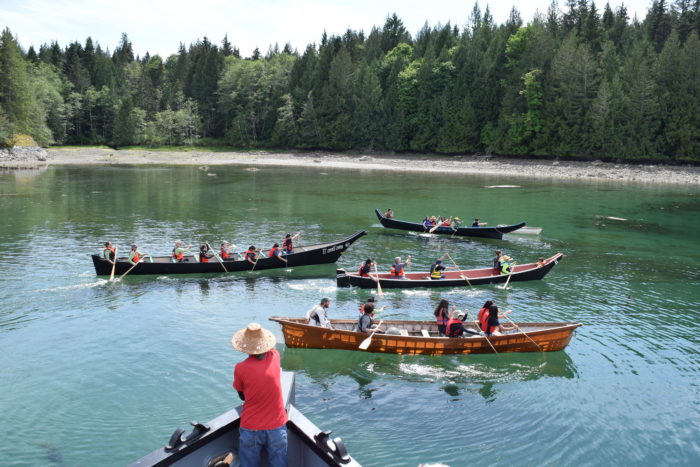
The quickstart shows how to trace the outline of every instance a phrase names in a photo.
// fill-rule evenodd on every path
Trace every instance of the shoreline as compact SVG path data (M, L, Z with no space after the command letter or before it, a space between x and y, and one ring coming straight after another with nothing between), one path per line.
M235 152L179 151L119 150L92 147L86 148L46 148L46 161L0 160L0 166L8 168L27 168L29 164L37 167L47 165L185 165L199 166L240 165L254 167L309 167L329 169L380 170L395 172L439 173L548 179L692 185L700 185L700 167L688 166L649 165L595 161L587 162L526 159L510 159L493 156L463 156L368 154L347 154L322 151L293 153L289 152L272 153L263 151Z

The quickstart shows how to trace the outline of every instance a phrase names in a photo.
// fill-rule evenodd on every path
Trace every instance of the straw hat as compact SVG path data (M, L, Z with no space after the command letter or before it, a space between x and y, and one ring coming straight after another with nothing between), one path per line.
M274 347L276 343L276 338L271 332L263 328L257 323L249 323L246 328L239 330L233 335L231 343L236 350L252 355L262 354L268 351Z
M452 314L452 318L457 319L461 319L466 316L466 313L464 311L458 310L454 310Z

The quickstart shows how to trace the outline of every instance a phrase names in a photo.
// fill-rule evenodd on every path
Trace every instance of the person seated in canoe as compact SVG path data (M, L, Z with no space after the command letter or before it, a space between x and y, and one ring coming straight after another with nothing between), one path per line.
M501 250L495 250L495 256L493 260L493 275L504 274L509 274L511 271L511 267L514 263L512 258L504 254L503 254Z
M231 260L235 260L235 252L232 251L235 246L231 246L227 241L223 241L220 246L220 256L223 261Z
M208 263L210 259L214 257L214 253L210 248L208 244L202 244L200 248L199 255L199 261L203 263Z
M430 220L428 216L426 216L421 223L423 224L424 229L428 229L430 226Z
M283 257L282 252L279 247L279 243L274 243L268 253L268 257L273 258L275 258L283 262L287 263L287 259Z
M322 298L319 304L312 307L312 308L306 312L307 324L314 326L326 327L332 329L331 324L327 317L327 309L329 308L330 302L328 298Z
M292 236L291 234L287 233L283 242L283 250L282 250L284 254L289 254L293 253L293 242L297 240L300 236L302 232L297 232Z
M487 300L479 311L477 317L478 322L481 329L483 330L486 326L486 322L488 319L490 307L494 304L492 300Z
M506 311L502 314L499 314L499 308L494 304L489 307L489 312L487 320L485 323L480 323L482 327L481 329L485 334L487 336L499 336L508 331L515 330L515 326L507 324L501 324L499 320L507 317L511 310Z
M544 258L542 257L541 256L537 262L537 266L539 267L543 267L546 263Z
M454 310L451 317L446 325L446 336L453 338L469 336L474 335L478 335L479 333L469 328L465 327L464 322L466 320L467 314L466 312L459 310Z
M394 218L394 214L392 209L390 208L388 208L386 212L383 215L383 217L390 219L392 219Z
M176 241L175 246L172 251L172 257L175 262L184 262L188 261L184 258L184 253L193 247L191 245L187 247L183 247L181 241Z
M394 264L392 264L390 271L390 275L392 279L403 279L404 277L405 267L411 265L411 257L412 256L408 255L405 263L401 261L401 257L396 257Z
M374 312L374 303L366 303L364 306L364 313L359 317L358 324L358 332L369 333L374 332L377 327L373 320ZM377 329L375 333L385 333L382 331Z
M442 226L445 227L451 227L452 223L452 222L451 218L442 218Z
M358 270L358 275L361 277L371 277L369 272L371 272L373 267L374 267L376 271L376 263L371 260L371 258L367 258L360 266ZM372 278L376 281L378 279L374 278Z
M107 261L111 264L114 264L116 260L115 256L116 254L116 249L109 241L104 243L103 255L103 259Z
M475 218L473 222L471 227L480 227L488 224L486 223L482 223L479 218Z
M459 217L455 217L451 220L453 220L452 225L453 230L457 230L462 224L462 222L460 218Z
M380 308L376 310L375 297L371 296L367 298L366 302L362 304L359 308L359 313L360 317L365 313L366 305L371 304L374 310L373 311L373 315L375 311L377 313L384 311L382 310L386 309L386 305L384 305Z
M449 301L445 299L441 299L435 309L433 314L436 318L437 322L437 326L440 336L446 336L446 327L447 323L450 319ZM457 308L453 304L452 311L453 311Z
M256 249L254 245L251 245L245 253L244 255L244 259L250 263L254 265L256 264L258 259L259 259L259 255L260 249Z
M138 263L143 261L143 258L146 254L139 251L138 252L138 248L136 244L132 244L131 249L129 253L128 260L130 264L134 265Z
M442 263L446 255L443 255L431 266L429 278L434 280L435 279L442 279L445 277L441 272L448 269L457 269L454 267L445 267Z

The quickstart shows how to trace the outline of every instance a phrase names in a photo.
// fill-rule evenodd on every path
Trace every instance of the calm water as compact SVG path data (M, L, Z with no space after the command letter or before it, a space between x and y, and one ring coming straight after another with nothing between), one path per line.
M521 179L407 175L310 169L271 169L213 168L214 177L196 168L68 168L0 173L0 375L1 465L124 465L165 444L174 429L194 419L206 421L240 403L230 384L233 365L243 358L229 346L232 333L254 319L281 335L278 326L266 319L273 314L299 316L324 295L332 300L330 316L352 318L369 291L335 288L335 265L246 274L175 277L129 277L113 284L95 276L89 255L110 239L123 250L134 240L146 253L167 254L177 238L189 243L231 241L242 247L272 244L288 232L303 230L302 244L328 241L365 228L369 233L340 258L339 265L353 269L369 255L388 267L395 255L413 254L415 269L422 269L446 251L464 268L488 265L496 247L525 263L561 250L568 255L543 282L515 283L507 292L494 286L436 291L396 291L385 294L386 317L425 319L442 296L473 313L486 299L493 298L519 321L578 321L584 323L565 352L447 357L403 356L278 348L283 352L283 368L297 372L297 405L312 421L344 438L351 453L366 466L412 466L428 461L459 465L696 465L700 464L698 313L700 309L700 188L537 181ZM479 217L490 224L524 221L545 228L541 237L509 236L502 241L437 238L382 229L373 214L373 209L392 207L398 218L418 220L427 214ZM491 185L520 185L516 188L484 188Z

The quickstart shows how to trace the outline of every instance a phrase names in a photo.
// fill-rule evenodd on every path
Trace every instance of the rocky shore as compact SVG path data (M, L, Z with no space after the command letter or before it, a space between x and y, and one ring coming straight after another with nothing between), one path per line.
M458 156L371 154L353 154L318 152L284 153L258 152L157 151L139 150L116 150L104 148L50 148L45 151L38 148L20 148L26 159L16 153L8 158L0 154L0 167L28 167L20 164L79 165L143 165L148 164L171 165L196 165L203 168L220 165L241 165L259 169L278 166L311 167L329 169L380 170L398 172L425 172L552 179L567 179L667 184L700 185L700 168L692 166L648 165L596 161L586 162L521 159L511 159L492 156Z
M15 168L34 168L46 165L48 156L45 149L38 147L32 147L16 146L9 149L0 149L0 168L6 167Z

